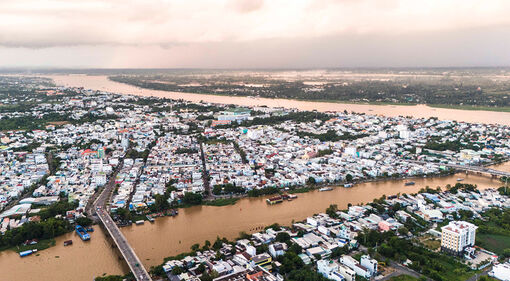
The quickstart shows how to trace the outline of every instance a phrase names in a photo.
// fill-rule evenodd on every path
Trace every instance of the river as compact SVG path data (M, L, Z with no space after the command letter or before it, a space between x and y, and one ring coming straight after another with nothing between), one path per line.
M393 195L399 193L413 193L426 186L433 187L456 183L458 177L466 178L463 182L477 184L481 189L501 186L499 180L477 175L456 174L448 177L415 179L416 184L412 186L404 186L404 180L393 180L363 183L350 188L337 187L327 192L316 191L298 194L299 198L293 201L271 206L267 205L264 198L243 198L234 205L221 207L207 206L197 206L179 210L180 214L175 217L158 218L154 223L147 222L143 225L121 228L123 232L141 260L147 268L161 263L164 257L171 256L189 250L192 244L215 240L217 236L233 239L242 231L254 233L254 228L266 226L276 222L287 226L294 220L300 220L319 212L323 212L331 204L335 204L344 209L348 203L356 204L369 202L383 195ZM0 280L19 281L25 280L50 281L89 281L104 274L123 274L129 270L119 258L119 254L111 245L100 228L96 226L90 242L82 242L74 232L58 237L55 246L30 256L21 259L15 251L0 251ZM54 77L58 84L62 84L129 94L157 95L181 98L197 101L203 100L221 103L232 103L244 105L262 104L266 100L269 106L281 106L298 107L302 109L335 110L351 110L376 114L381 114L386 110L386 115L395 115L395 110L407 112L397 114L417 116L408 110L416 107L412 106L392 106L348 105L333 103L312 103L296 101L282 102L278 100L267 99L233 98L221 96L174 93L138 89L131 86L109 81L103 76L59 76ZM454 114L449 110L437 109L437 111L418 112L415 114L427 114L443 118L469 121L470 115L475 117L477 121L491 123L510 123L510 117L507 113L462 111L454 110L458 114ZM510 171L510 162L492 168ZM71 246L64 247L62 242L71 238L75 243ZM446 115L432 114L439 112L450 112ZM428 107L418 106L427 110L435 110Z
M294 220L301 220L315 213L323 212L331 204L336 204L341 208L346 208L347 204L367 203L383 195L393 195L399 193L413 193L426 186L433 187L456 183L459 177L466 178L463 182L476 184L482 189L501 186L499 180L484 176L459 174L438 178L425 178L415 179L416 184L412 186L404 186L404 180L393 180L363 183L350 188L337 187L327 192L316 191L298 194L298 199L293 201L271 206L265 203L265 198L242 198L235 205L219 207L209 206L198 206L182 209L178 216L159 218L153 223L147 222L143 225L124 227L122 231L146 267L160 264L164 257L171 256L189 250L191 245L195 243L203 244L205 240L213 241L218 237L236 238L241 231L254 232L254 228L266 226L276 222L287 226ZM56 246L39 252L39 256L33 255L21 259L15 251L0 251L0 270L1 280L19 281L32 280L65 281L69 280L88 281L103 274L122 274L128 270L119 259L119 253L112 248L101 229L96 226L90 242L82 242L75 233L70 233L58 238ZM493 167L501 170L510 171L510 162ZM65 247L62 242L73 238L74 245Z
M105 76L69 75L51 75L53 76L45 76L54 80L57 85L80 87L88 89L100 90L118 93L146 96L152 96L179 99L195 102L201 101L214 103L231 104L246 106L267 106L272 107L295 108L303 110L334 111L344 111L344 110L376 115L393 116L411 116L419 118L437 117L442 120L454 120L466 122L479 123L510 125L510 112L481 111L463 110L440 108L435 108L424 105L405 106L403 105L380 105L358 104L350 104L330 102L316 102L281 99L257 98L213 95L163 91L140 88L126 84L112 81Z

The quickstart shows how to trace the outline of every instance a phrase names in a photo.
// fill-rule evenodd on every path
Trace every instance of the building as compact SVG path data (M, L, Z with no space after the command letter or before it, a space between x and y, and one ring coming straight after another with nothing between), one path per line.
M499 264L494 266L490 272L489 271L488 275L495 278L499 280L506 281L510 281L510 263L505 263L503 264Z
M370 256L366 255L363 255L360 260L360 264L363 266L368 269L372 276L374 276L377 272L378 264L376 260L375 259L371 259Z
M266 269L270 268L271 266L272 259L270 255L266 253L263 253L252 257L252 261L251 259L252 265L253 267L258 266L262 267Z
M365 278L369 278L371 277L371 273L370 272L367 268L363 266L356 260L350 256L346 255L344 255L340 258L340 262L351 269L358 275Z
M356 275L355 271L348 267L342 264L340 265L339 266L339 272L346 280L347 281L355 281L356 277Z
M477 226L467 222L463 221L452 221L447 225L442 227L441 240L441 250L445 252L460 256L463 252L466 247L473 246L475 245L475 238Z

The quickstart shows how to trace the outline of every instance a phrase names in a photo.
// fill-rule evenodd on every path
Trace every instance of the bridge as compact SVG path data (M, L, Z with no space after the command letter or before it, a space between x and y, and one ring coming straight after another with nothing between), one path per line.
M116 244L124 259L128 265L131 271L134 275L137 281L148 281L152 280L150 276L139 259L134 251L122 233L108 213L109 212L100 208L95 211L103 225L107 230L110 236Z
M108 233L115 243L137 281L150 281L152 280L149 274L134 251L134 250L129 244L127 240L109 214L107 206L115 185L115 181L116 175L122 166L122 162L116 169L110 178L109 182L105 186L101 193L93 203L93 210Z
M449 164L431 162L419 161L413 161L411 162L422 164L433 164L439 166L444 166L452 168L458 170L473 172L489 174L489 175L497 177L510 177L510 172L507 172L493 169L482 166L471 166L467 165Z

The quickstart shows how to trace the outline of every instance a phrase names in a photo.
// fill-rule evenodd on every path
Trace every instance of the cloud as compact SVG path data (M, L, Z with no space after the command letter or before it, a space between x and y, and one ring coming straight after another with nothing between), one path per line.
M500 27L510 24L510 1L499 0L430 0L426 1L402 0L276 0L269 1L257 0L135 0L131 1L115 0L18 0L14 1L0 1L0 45L5 47L44 48L64 46L161 46L167 48L184 45L229 42L244 42L279 39L308 39L354 34L395 35L486 27Z

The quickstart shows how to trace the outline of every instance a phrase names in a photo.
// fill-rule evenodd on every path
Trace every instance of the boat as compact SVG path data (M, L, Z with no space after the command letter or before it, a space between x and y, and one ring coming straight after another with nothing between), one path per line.
M353 184L351 183L347 183L343 185L345 186L343 187L348 188L353 187Z
M273 197L266 199L266 202L271 205L278 204L278 203L282 203L283 201L283 200L281 196L276 196L274 197Z
M152 216L148 215L147 215L146 217L148 221L150 221L152 224L155 220Z
M457 178L458 183L459 182L464 180L464 178Z
M31 255L33 253L37 252L37 249L32 249L34 250L28 250L20 252L19 253L20 257L25 257Z
M287 200L290 201L291 201L297 198L299 196L292 194L289 195Z
M320 188L319 191L322 192L326 191L330 191L333 189L329 187L322 187L324 188Z
M413 181L406 181L405 184L405 186L408 186L415 185L415 182Z
M90 232L94 232L94 231L93 227L89 227L85 229L87 230L85 231Z
M71 240L68 240L64 241L63 245L64 243L64 246L68 246L73 244L73 241Z
M84 241L90 240L90 234L88 234L86 230L80 225L76 225L76 232L80 238Z
M144 224L144 220L139 220L134 223L137 225L139 225Z

